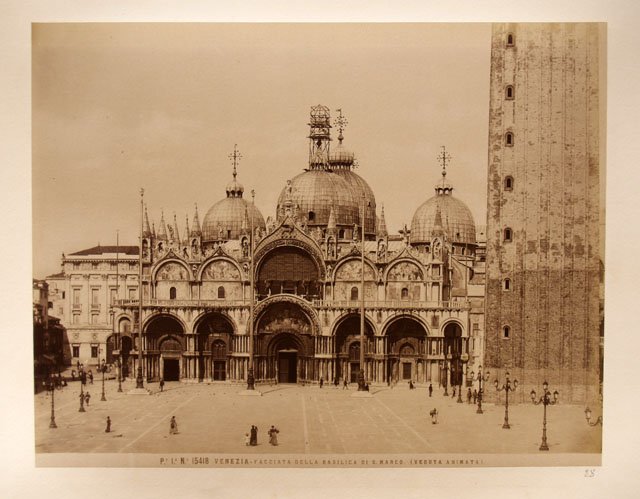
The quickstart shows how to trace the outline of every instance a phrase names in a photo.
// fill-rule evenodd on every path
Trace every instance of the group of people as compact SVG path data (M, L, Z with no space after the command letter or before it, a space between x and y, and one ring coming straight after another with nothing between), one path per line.
M245 446L258 446L258 429L256 425L252 425L249 433L245 433ZM269 437L269 444L273 446L278 446L278 440L277 436L279 431L273 424L267 433Z

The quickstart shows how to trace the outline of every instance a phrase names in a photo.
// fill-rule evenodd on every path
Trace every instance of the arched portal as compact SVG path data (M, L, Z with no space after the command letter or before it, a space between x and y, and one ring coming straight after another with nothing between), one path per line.
M312 257L302 248L291 246L275 248L261 261L257 273L257 288L259 297L266 297L274 294L285 293L293 294L304 297L309 300L320 296L320 270Z
M360 369L360 316L357 314L353 314L346 317L337 327L335 332L337 360L335 376L340 379L346 379L350 382L357 382L357 376ZM365 318L365 367L364 365L366 382L372 381L373 377L373 372L371 364L375 348L373 328L369 322Z
M444 329L444 348L449 370L449 381L451 386L457 386L462 384L463 374L463 369L462 354L465 353L462 336L462 328L457 322L449 322Z
M156 381L163 377L166 381L177 380L188 375L183 364L183 353L185 349L184 340L184 328L178 319L169 315L159 315L152 318L145 327L144 334L146 341L146 372L148 381Z
M195 329L196 337L196 345L197 361L193 367L195 370L194 375L201 382L205 380L223 381L227 379L228 367L228 360L227 356L228 350L227 345L231 345L231 340L234 330L233 326L228 318L224 314L214 312L205 315L197 324Z
M417 320L411 317L403 317L389 324L386 333L387 339L388 377L387 381L391 383L402 382L406 383L410 381L417 382L424 382L431 381L432 377L431 367L427 362L427 345L428 337L426 328Z
M288 383L308 382L315 379L317 370L314 361L315 347L312 322L300 305L292 302L276 302L268 307L258 318L256 329L257 338L256 343L255 373L257 379Z

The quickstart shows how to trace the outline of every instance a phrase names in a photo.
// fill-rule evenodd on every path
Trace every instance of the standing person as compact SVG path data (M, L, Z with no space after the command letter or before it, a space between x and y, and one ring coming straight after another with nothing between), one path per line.
M475 388L473 391L473 401L474 405L476 404L477 400L477 391Z
M334 379L334 385L336 389L338 388L339 384L339 380L337 376Z
M162 391L163 393L164 384L164 382L163 378L161 378L159 384L161 393Z
M468 388L467 394L467 398L468 404L471 404L472 395L471 388Z
M250 445L253 446L257 446L257 436L258 430L256 426L252 424L250 432Z
M429 396L430 397L432 397L433 388L431 383L430 383L428 388Z
M273 446L277 446L278 444L277 435L280 431L277 429L272 425L269 431L268 430L269 439L269 443Z
M178 427L177 422L175 416L172 416L171 420L170 421L170 434L178 434Z
M106 427L105 432L107 433L111 432L111 421L109 416L107 416L106 425Z
M93 384L93 379L94 381L92 370L89 370L89 378L90 384Z
M91 397L89 392L86 392L85 397L85 403L87 406L88 408L90 400Z
M245 433L245 437L244 442L245 440L245 446L249 446L250 444L250 437L249 433Z
M452 398L455 398L456 394L456 389L454 386L452 393Z
M409 380L409 389L412 390L415 388L413 383L412 380Z
M319 387L321 388L323 387L323 383L324 383L323 379L321 376L319 383Z
M343 383L343 390L346 389L348 389L348 382L345 376Z

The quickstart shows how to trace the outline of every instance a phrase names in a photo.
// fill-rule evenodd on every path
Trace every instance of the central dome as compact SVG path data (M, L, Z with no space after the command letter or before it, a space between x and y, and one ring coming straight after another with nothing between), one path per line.
M294 207L297 206L300 215L305 217L309 226L327 226L330 214L333 208L336 226L352 226L359 223L359 204L354 198L353 189L344 177L328 170L308 170L298 175L291 180L291 185L284 188L279 197L277 207L278 220L282 220L283 207L289 195Z

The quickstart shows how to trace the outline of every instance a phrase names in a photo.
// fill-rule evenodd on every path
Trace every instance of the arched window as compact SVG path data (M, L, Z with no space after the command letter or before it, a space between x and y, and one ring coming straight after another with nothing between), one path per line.
M309 211L308 214L308 221L310 222L314 222L315 220L315 212L311 211Z
M505 88L505 99L509 100L513 100L515 96L515 92L514 87L513 85L507 85Z
M505 278L503 281L503 290L508 291L511 289L511 283L509 278Z
M350 294L351 298L349 298L353 301L358 300L358 287L355 286L351 288L351 292Z
M514 144L514 134L511 132L507 132L505 135L505 145L508 146L513 146Z
M345 235L345 231L344 229L340 229L338 235L338 236L340 239L344 239Z
M513 186L514 182L513 177L509 176L506 176L504 180L504 189L509 191L513 189Z
M169 291L170 299L172 300L176 299L177 292L175 287L171 287Z
M226 346L224 342L220 340L217 340L213 342L212 347L212 356L218 359L227 357L226 356Z
M515 39L513 34L512 33L508 33L506 39L506 46L509 47L513 47L515 43L514 42Z
M349 357L350 361L355 362L359 362L360 358L360 344L358 343L352 343L349 348Z
M217 291L218 299L224 299L225 297L225 290L224 286L219 286Z
M512 241L512 229L510 228L505 228L504 231L504 241L507 242Z
M409 292L408 288L402 288L401 291L401 299L405 300L409 298Z
M503 329L503 339L509 339L510 337L510 327L508 326L504 326Z

